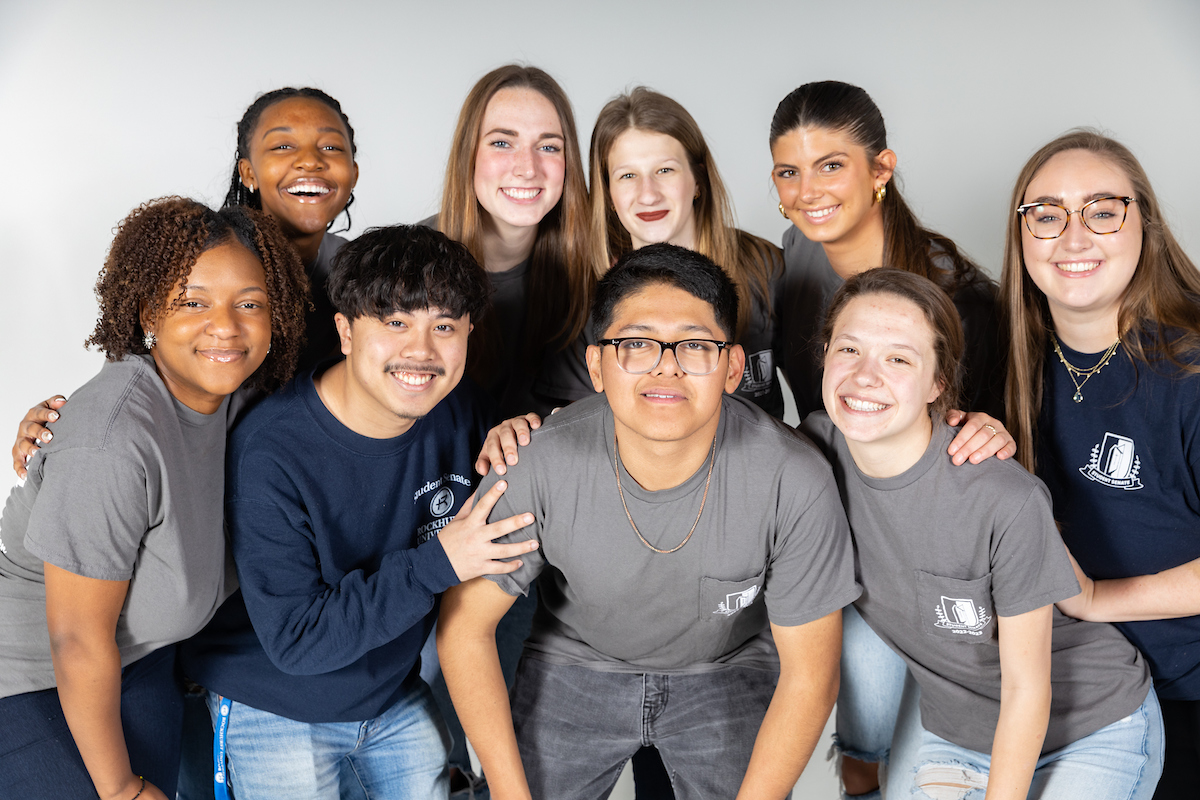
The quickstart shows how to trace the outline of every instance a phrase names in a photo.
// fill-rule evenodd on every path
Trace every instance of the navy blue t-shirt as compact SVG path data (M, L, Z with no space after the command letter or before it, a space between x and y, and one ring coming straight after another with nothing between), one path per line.
M1075 386L1051 347L1045 361L1045 395L1038 427L1038 473L1051 491L1063 538L1086 573L1097 580L1153 574L1200 557L1200 375L1183 373L1166 362L1134 364L1122 348L1082 388L1083 401L1074 403ZM1160 699L1200 700L1200 615L1177 619L1117 623L1117 627L1146 655ZM1086 369L1098 363L1101 354L1081 354L1062 345L1064 356L1077 368Z
M309 372L259 403L236 427L227 446L226 519L241 589L224 604L208 627L181 648L185 673L212 691L262 710L304 722L359 721L377 717L405 695L416 675L420 650L435 620L438 594L459 581L436 536L474 490L477 478L472 466L492 418L481 392L466 379L402 436L380 440L361 436L341 424L321 402Z

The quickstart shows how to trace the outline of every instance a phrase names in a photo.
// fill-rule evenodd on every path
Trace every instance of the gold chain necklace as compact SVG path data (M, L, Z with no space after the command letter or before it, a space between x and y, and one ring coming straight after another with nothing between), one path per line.
M1060 347L1056 335L1052 333L1052 339L1053 347L1059 359L1065 367L1072 382L1075 386L1076 391L1072 398L1076 404L1083 402L1082 388L1091 377L1099 372L1110 360L1121 342L1119 338L1106 350L1098 363L1093 367L1083 370L1076 367L1067 361ZM1076 379L1082 376L1082 381Z
M699 512L686 537L676 546L668 550L659 549L648 542L639 531L628 509L624 495L619 473L621 461L617 445L616 432L614 429L614 453L615 457L614 466L618 490L623 508L630 524L641 543L654 552L661 554L671 554L681 549L690 539L697 527L704 509L711 480L715 459L716 438L715 435L710 452L710 462Z

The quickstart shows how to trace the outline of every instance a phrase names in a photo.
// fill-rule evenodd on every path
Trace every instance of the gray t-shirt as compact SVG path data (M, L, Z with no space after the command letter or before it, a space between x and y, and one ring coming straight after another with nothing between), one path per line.
M524 512L534 513L535 523L509 536L510 541L538 538L541 548L523 557L524 565L514 573L490 578L511 595L522 593L538 578L539 606L525 651L533 657L559 664L580 665L601 671L677 673L710 671L730 664L777 670L778 660L767 622L791 627L815 620L850 603L859 593L852 576L852 552L843 512L829 468L812 445L750 403L725 395L707 501L692 539L674 554L654 553L639 541L620 502L613 458L613 416L603 395L577 402L546 421L505 477L510 485L491 514L493 520ZM700 508L709 466L707 459L694 475L673 489L645 492L622 468L621 481L629 512L645 539L663 550L676 546L687 534ZM498 480L494 473L483 480L481 493Z
M27 482L11 491L0 525L0 697L55 687L46 617L43 561L88 578L131 582L115 631L123 666L200 630L237 585L223 532L224 455L231 401L227 398L216 413L206 416L181 405L168 393L148 356L132 356L103 366L99 374L73 394L53 428L56 437L31 460Z
M823 411L806 418L801 429L826 451L842 494L855 543L857 577L864 591L855 604L872 629L905 660L921 688L921 724L934 734L975 751L990 752L1000 709L1001 678L996 616L1015 616L1078 594L1079 588L1052 517L1050 495L1042 483L1014 462L989 459L979 464L953 465L945 451L956 430L937 421L929 447L918 463L897 477L872 479L857 468L843 438ZM1054 751L1130 714L1145 700L1151 684L1143 656L1111 625L1078 621L1054 611L1052 646L1052 706L1043 752Z

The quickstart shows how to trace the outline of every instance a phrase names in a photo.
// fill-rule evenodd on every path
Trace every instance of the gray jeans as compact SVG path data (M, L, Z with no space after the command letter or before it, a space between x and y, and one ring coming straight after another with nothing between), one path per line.
M734 797L746 772L756 736L776 687L776 673L745 667L728 667L710 672L679 675L609 673L576 666L559 666L525 656L520 662L511 701L515 730L525 770L534 799L594 800L608 796L628 759L644 744L658 748L678 799Z

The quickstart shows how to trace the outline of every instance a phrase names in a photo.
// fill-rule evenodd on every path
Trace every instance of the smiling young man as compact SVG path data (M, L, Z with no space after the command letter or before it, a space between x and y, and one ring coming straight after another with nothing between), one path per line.
M599 345L588 348L588 367L599 396L575 404L547 420L505 476L508 488L491 515L503 519L516 507L532 510L535 521L507 539L540 543L515 572L454 587L445 596L438 637L442 667L465 729L483 763L494 798L592 798L606 794L631 755L643 745L657 746L679 798L785 798L807 762L837 694L841 607L857 597L848 530L829 468L813 447L760 410L730 395L741 379L745 355L729 341L737 316L736 288L722 270L699 253L658 243L626 254L600 283L592 319ZM493 632L497 621L536 578L540 604L509 705L498 666Z
M282 797L337 798L350 788L375 797L446 797L446 735L428 689L418 676L419 652L432 626L439 593L462 580L516 568L498 560L528 553L533 544L495 544L492 540L533 520L525 514L487 524L486 517L504 485L464 506L476 480L471 465L487 425L473 386L461 383L471 322L488 300L486 277L464 247L427 228L400 226L371 230L342 249L328 283L345 360L312 371L257 405L236 428L227 451L226 518L241 587L202 634L187 645L182 661L188 674L209 689L209 701L239 800Z

